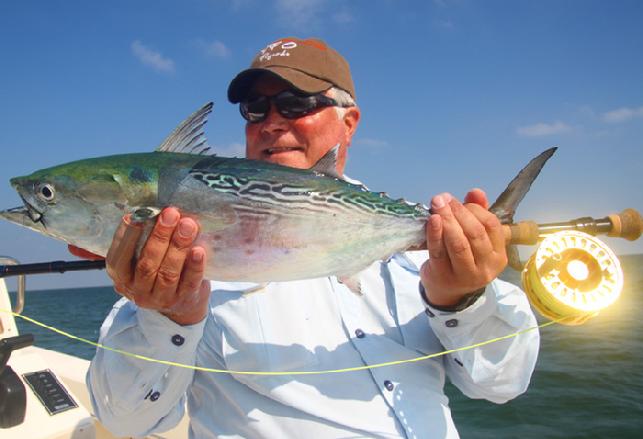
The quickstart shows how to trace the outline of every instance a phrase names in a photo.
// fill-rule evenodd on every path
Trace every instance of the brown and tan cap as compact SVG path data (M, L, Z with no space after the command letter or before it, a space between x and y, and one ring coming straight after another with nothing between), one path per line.
M308 93L318 93L336 86L346 91L355 99L355 92L348 62L335 50L318 38L302 39L290 37L278 40L268 45L257 54L249 68L239 73L231 82L228 89L228 98L230 102L237 103L244 99L258 76L265 72L269 72L281 78L298 90Z

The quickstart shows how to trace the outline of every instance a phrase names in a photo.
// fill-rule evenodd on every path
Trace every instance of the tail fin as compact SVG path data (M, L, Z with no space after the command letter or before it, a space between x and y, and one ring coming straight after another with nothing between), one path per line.
M508 224L513 222L513 217L517 207L527 193L546 162L554 153L557 149L556 146L545 151L530 161L509 184L506 188L489 209L493 213L500 219L502 224Z
M502 224L508 224L512 223L517 207L529 190L532 184L542 169L544 165L557 149L555 146L543 152L528 163L509 184L506 188L489 209L493 213L499 218ZM520 261L518 252L515 246L510 246L506 249L509 260L509 265L516 270L522 270L524 264Z

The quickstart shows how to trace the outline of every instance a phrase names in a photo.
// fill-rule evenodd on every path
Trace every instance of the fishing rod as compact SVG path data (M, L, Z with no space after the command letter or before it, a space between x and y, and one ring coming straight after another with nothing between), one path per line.
M61 261L63 260L38 263L18 264L12 264L0 265L0 278L15 276L36 274L57 273L63 273L69 271L78 271L89 270L104 269L106 265L104 259L97 260Z
M617 214L611 214L603 218L596 219L591 217L584 217L562 222L538 224L533 221L523 221L503 226L506 242L510 245L535 245L548 235L564 231L577 231L586 233L593 236L604 235L611 237L621 237L632 241L638 239L643 231L643 219L637 210L629 208ZM99 260L61 261L63 260L38 263L0 265L0 278L23 275L54 273L63 273L69 271L77 271L105 269L105 260Z
M617 214L612 214L602 218L583 217L567 221L541 224L529 220L502 226L509 251L510 266L520 271L523 288L532 306L542 315L561 324L580 325L617 300L623 287L623 274L618 258L609 247L594 236L601 235L624 238L631 241L638 239L643 232L643 219L637 210L629 208ZM19 275L18 288L18 302L14 312L21 313L24 302L25 275L58 272L105 269L105 260L56 261L40 263L20 264L9 258L0 258L0 278ZM514 245L540 245L526 263L522 264Z

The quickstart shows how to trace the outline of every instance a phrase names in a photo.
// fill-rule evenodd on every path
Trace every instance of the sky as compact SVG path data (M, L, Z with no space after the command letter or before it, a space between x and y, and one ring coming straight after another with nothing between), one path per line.
M0 209L22 205L8 179L68 161L111 154L152 151L178 123L208 100L216 103L205 133L219 155L244 155L244 124L237 108L226 101L228 82L268 43L287 36L323 38L349 60L363 117L349 152L348 175L364 182L369 188L418 202L428 202L431 196L446 190L461 198L471 187L482 187L493 200L532 157L552 146L560 147L519 207L516 218L548 223L586 216L602 217L630 206L643 212L643 11L643 1L496 1L450 0L418 1L386 0L249 0L27 1L0 3ZM0 222L0 254L13 256L24 263L71 258L64 244L6 222ZM27 282L29 290L109 284L103 272L31 276ZM618 254L643 253L643 241L605 240ZM520 253L526 258L535 249L523 248Z

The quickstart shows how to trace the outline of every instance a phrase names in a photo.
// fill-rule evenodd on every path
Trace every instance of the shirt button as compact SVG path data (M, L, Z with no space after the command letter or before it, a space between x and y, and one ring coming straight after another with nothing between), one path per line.
M177 346L180 346L184 344L185 338L182 336L178 334L175 334L171 339L172 343Z
M365 335L364 331L360 329L356 329L355 332L356 337L359 338L364 338L365 336Z
M430 317L434 317L435 315L430 309L426 308L425 310L425 314L429 316Z
M450 319L445 322L445 325L450 328L453 328L457 326L458 324L458 320L456 319Z
M394 385L390 380L386 380L385 382L384 380L384 386L388 391L392 391L394 389Z
M160 396L160 392L156 391L150 395L150 400L153 401L153 402L158 400Z

